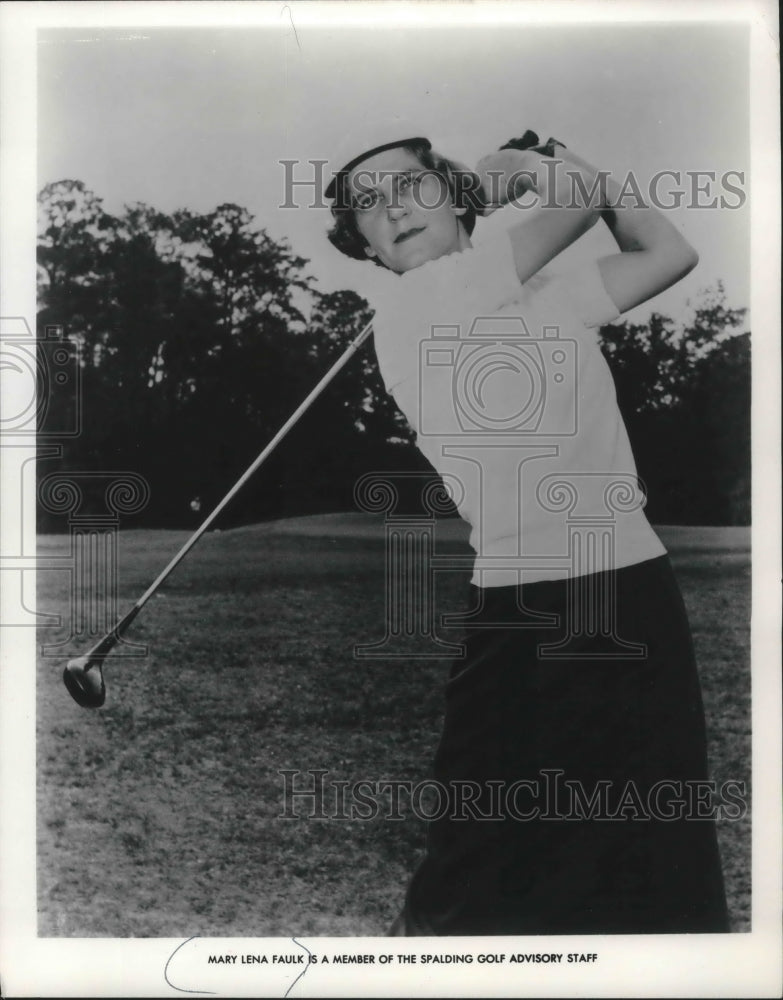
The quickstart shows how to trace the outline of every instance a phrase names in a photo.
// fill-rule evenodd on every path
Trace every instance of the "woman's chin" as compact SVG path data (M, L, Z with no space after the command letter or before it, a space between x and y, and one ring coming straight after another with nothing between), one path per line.
M400 256L391 268L399 273L404 273L457 251L462 248L455 247L411 246L405 254Z

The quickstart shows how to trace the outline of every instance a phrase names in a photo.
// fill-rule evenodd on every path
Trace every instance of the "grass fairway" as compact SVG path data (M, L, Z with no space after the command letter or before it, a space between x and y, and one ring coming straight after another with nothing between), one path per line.
M383 522L373 516L346 514L303 518L206 535L135 622L128 639L150 646L146 659L111 657L106 666L106 707L90 712L74 704L60 680L64 663L95 641L65 643L62 655L38 657L38 887L40 936L324 936L384 934L402 902L405 885L423 846L423 825L407 810L404 821L378 819L286 820L278 818L283 808L283 770L327 769L331 781L426 778L441 726L442 690L449 660L354 660L353 644L380 639L385 631ZM750 781L749 529L665 528L659 532L670 550L691 618L705 696L713 778ZM119 610L131 606L188 536L188 532L134 531L121 537ZM750 820L718 824L734 931L750 929ZM39 573L39 610L63 613L63 626L40 631L39 642L66 642L70 633L68 572ZM467 573L441 574L436 597L441 612L461 609ZM459 522L440 522L439 551L466 551L464 526ZM63 535L40 538L38 555L67 555L70 540Z

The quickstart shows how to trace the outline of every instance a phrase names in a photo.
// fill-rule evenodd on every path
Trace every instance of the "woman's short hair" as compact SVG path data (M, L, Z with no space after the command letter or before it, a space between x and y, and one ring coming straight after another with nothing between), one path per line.
M402 147L415 155L423 167L441 176L447 186L454 207L465 208L465 213L459 218L469 236L473 231L477 215L483 206L481 195L481 183L477 175L422 144L415 143ZM330 242L340 251L350 257L362 261L371 260L379 266L386 267L377 256L369 257L364 250L369 245L358 229L347 186L349 171L338 176L336 195L331 210L334 222L327 235Z

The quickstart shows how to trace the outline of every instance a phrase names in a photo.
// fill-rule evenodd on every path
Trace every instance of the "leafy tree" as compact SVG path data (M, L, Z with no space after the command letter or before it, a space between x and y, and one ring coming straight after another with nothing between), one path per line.
M64 180L44 186L38 197L38 253L39 279L45 285L49 299L59 290L74 286L85 289L93 287L100 283L102 272L101 259L112 239L114 220L102 209L102 200L86 188L83 182L76 180Z
M749 334L739 333L747 311L726 306L724 287L719 283L698 305L688 325L678 327L669 319L653 313L647 326L622 323L601 328L602 347L612 368L620 407L628 429L641 478L648 489L648 517L659 523L724 524L747 523L750 512L750 367Z
M45 186L39 197L39 326L58 324L81 350L85 417L83 434L67 446L64 469L132 469L149 479L153 500L145 515L149 523L192 523L213 506L370 319L368 303L352 292L319 293L301 258L284 242L272 239L243 207L227 203L204 215L184 209L168 215L142 203L128 206L117 216L106 214L101 200L80 181L66 180ZM685 327L655 313L647 324L623 323L602 328L602 345L615 376L618 398L649 495L648 515L656 522L744 523L750 515L749 335L740 332L746 310L728 308L720 284L700 302ZM384 388L370 344L360 350L227 512L227 519L249 520L315 510L351 509L353 484L365 471L403 469L433 472L412 444L412 432ZM55 423L68 402L53 396ZM197 496L203 509L195 515L189 505Z

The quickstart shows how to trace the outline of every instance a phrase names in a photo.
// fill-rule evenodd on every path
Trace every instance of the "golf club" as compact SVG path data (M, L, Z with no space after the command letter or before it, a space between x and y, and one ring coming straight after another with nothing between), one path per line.
M77 703L83 707L98 708L105 702L106 690L103 672L103 663L110 652L121 639L142 608L173 570L193 547L235 495L264 462L283 438L364 343L372 331L372 321L370 321L292 414L249 467L128 612L89 652L68 662L65 668L63 677L66 688ZM90 673L97 666L97 671Z

